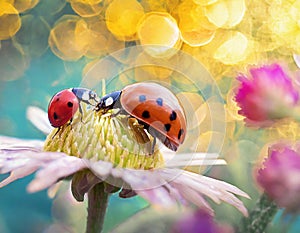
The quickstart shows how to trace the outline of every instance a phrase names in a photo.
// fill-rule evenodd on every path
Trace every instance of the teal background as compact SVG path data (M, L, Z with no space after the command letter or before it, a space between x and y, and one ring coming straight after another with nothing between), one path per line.
M0 134L13 137L44 140L45 135L35 128L26 118L26 111L27 107L32 105L37 106L47 111L48 103L53 94L63 89L73 87L79 86L82 75L82 69L87 62L84 58L76 62L65 62L58 58L48 49L43 55L38 58L31 59L29 67L21 77L14 81L0 81ZM46 190L33 194L26 193L26 185L35 177L31 176L21 179L5 187L0 189L0 233L38 233L42 232L51 224L55 222L51 210L53 200L48 197ZM111 198L104 228L104 233L112 229L115 225L120 223L140 209L146 207L147 203L139 197L128 199L119 199L117 195L113 195ZM2 41L2 46L6 43L10 43L10 41ZM0 175L1 180L8 175ZM86 219L82 219L83 224ZM85 211L84 207L81 211Z

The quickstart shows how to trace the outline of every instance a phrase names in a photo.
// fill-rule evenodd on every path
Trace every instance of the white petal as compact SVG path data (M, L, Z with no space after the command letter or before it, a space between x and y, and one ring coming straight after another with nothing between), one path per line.
M101 179L103 180L107 179L106 178L111 172L113 165L112 163L103 161L98 161L94 162L89 160L85 160L86 163L88 168L97 176Z
M137 191L140 190L152 189L160 187L166 184L166 180L161 177L160 173L156 171L134 170L128 169L124 169L123 175L122 177L124 181L131 185L132 188Z
M10 175L0 183L0 188L1 188L16 180L24 177L31 174L37 170L38 168L38 166L34 165L29 165L25 167L19 167L12 171Z
M165 169L160 173L164 176L166 180L169 180L171 185L175 187L180 187L178 189L181 194L182 195L187 198L191 198L188 200L196 204L195 199L195 192L200 195L204 195L209 197L215 202L220 204L221 200L226 202L234 206L239 210L246 216L248 214L246 209L242 202L233 194L242 195L240 196L248 197L248 195L236 187L225 182L214 179L190 172L186 171L182 171L174 169ZM196 191L194 192L190 190Z
M66 155L61 158L55 160L49 163L44 167L38 171L34 180L28 185L27 190L30 192L36 192L49 187L55 183L59 180L67 177L82 169L87 168L87 164L81 159L76 157Z
M169 168L173 168L171 167L177 168L181 168L189 166L204 166L221 165L225 165L227 164L225 160L221 159L200 159L194 160L194 159L190 161L184 160L173 160L166 162L165 166Z
M171 197L168 192L164 187L160 187L153 189L149 189L136 191L137 193L138 194L150 202L151 204L156 205L162 206L166 208L170 208L176 204L177 203L175 199L171 198Z
M235 186L223 181L219 180L209 177L205 176L201 176L201 182L207 185L218 187L218 189L225 190L227 191L246 198L250 198L248 194L244 192ZM185 171L185 175L197 180L199 179L199 175L191 172Z
M27 150L31 150L40 151L43 147L44 143L45 142L41 140L37 140L19 139L17 138L4 136L0 135L0 152L1 154L3 149L3 151L16 150L20 150L22 149Z
M298 67L299 69L300 67L300 55L298 54L293 54L293 57L295 62Z
M196 191L191 188L185 186L180 184L171 184L179 190L184 190L181 192L183 196L186 200L188 200L199 207L200 208L204 208L211 214L213 214L214 211L213 210L205 199Z
M48 119L48 115L46 112L39 108L34 106L31 106L27 108L27 113L26 111L27 118L35 127L41 131L46 135L48 135L53 129Z
M217 159L220 155L216 153L202 153L198 152L184 153L177 153L164 147L160 149L164 157L165 162L165 166L169 168L172 167L182 168L188 166L199 166L218 165L225 165L226 161L222 159Z

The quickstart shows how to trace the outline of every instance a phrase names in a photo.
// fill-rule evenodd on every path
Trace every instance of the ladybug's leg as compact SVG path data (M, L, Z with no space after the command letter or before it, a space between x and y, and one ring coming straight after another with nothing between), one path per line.
M111 114L111 117L115 117L119 115L121 113L121 109L118 109L118 111L114 113Z
M151 154L154 154L154 150L156 143L156 136L153 136L153 140L151 150Z
M121 114L124 115L126 115L131 116L122 108L114 108L112 109L117 109L117 111L116 112L111 114L111 117L115 117Z
M69 121L67 125L71 127L72 130L72 126L73 116Z
M149 136L147 134L144 129L144 125L139 124L139 123L136 119L136 118L129 116L128 119L128 124L132 131L134 135L136 141L141 144L145 146L148 153L151 154L150 147L151 147L150 142Z
M83 112L80 101L79 102L79 107L80 119L83 124L85 124L85 122L83 122ZM71 120L72 122L72 119Z
M52 139L56 136L61 129L61 127L58 127L57 131L55 133L52 137Z
M156 143L157 136L158 138L159 136L156 130L152 127L148 125L145 126L146 129L153 138L153 139L151 147L151 154L155 153L154 152L155 147Z

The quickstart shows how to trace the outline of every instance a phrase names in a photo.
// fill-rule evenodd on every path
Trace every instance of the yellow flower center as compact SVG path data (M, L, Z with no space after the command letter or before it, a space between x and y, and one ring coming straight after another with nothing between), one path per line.
M113 116L111 111L105 114L97 112L92 109L84 109L82 115L79 111L75 114L71 123L63 125L60 129L55 129L48 135L44 147L44 151L63 152L69 155L96 161L100 160L113 163L117 167L139 169L143 169L147 170L162 167L164 163L163 156L155 146L154 154L151 154L152 144L153 140L151 136L145 132L143 126L138 123L136 119L120 114ZM81 103L83 108L85 104Z

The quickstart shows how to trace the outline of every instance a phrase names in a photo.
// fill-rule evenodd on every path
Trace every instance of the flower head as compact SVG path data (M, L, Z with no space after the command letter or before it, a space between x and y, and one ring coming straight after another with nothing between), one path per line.
M235 98L240 108L239 113L240 114L246 117L246 122L251 125L264 126L271 124L274 120L290 116L292 110L298 102L299 98L299 93L294 87L290 78L280 65L275 63L271 65L267 65L257 68L250 69L250 77L248 78L242 74L237 78L240 82Z
M183 218L179 219L179 221L175 223L170 233L180 233L184 232L191 233L219 233L232 232L227 226L223 228L223 226L217 224L214 220L212 216L204 210L198 209L198 210L194 212L184 216Z
M273 146L269 151L269 156L267 160L263 164L264 167L259 169L257 175L257 181L268 195L271 198L281 207L285 208L290 211L299 210L300 202L300 198L299 194L300 190L300 153L286 146L280 148Z
M57 134L56 129L49 134L46 142L15 139L16 138L1 137L0 150L0 173L10 173L10 176L0 183L0 188L15 180L37 171L35 179L28 186L28 192L35 192L50 187L66 177L72 177L72 192L77 201L83 201L85 193L97 184L104 182L106 193L112 193L120 190L119 197L130 197L137 194L143 197L153 204L168 207L178 203L193 203L200 207L205 209L212 213L213 211L203 196L207 196L217 203L223 201L229 203L238 209L246 216L247 211L243 204L234 194L248 197L248 195L232 185L225 182L180 169L192 157L187 155L187 160L170 161L164 160L174 152L161 152L157 150L153 156L146 155L148 138L142 138L138 131L131 130L119 117L101 116L91 110L83 112L82 116L76 114L71 125L63 127ZM36 115L37 108L30 108L28 115L34 123L45 131L46 126L44 118L40 119L41 114ZM203 153L193 154L191 165L203 163ZM213 163L217 163L214 158Z

